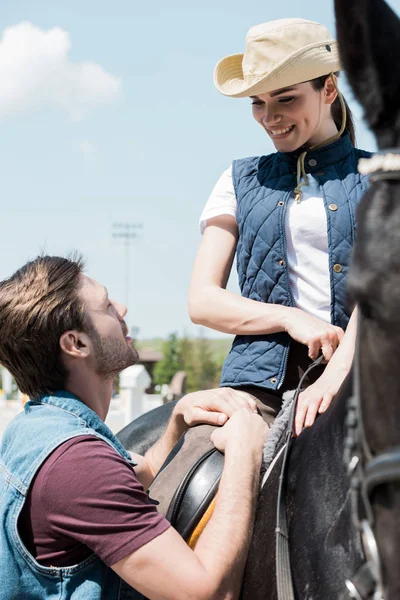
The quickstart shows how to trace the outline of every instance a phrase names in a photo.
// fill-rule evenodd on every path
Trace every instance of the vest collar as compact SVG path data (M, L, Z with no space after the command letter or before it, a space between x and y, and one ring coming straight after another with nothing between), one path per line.
M341 138L330 144L317 149L308 151L305 160L306 171L312 173L339 162L345 159L352 152L353 148L349 133L346 130ZM305 149L301 148L295 151L287 153L281 152L277 152L277 157L288 164L291 168L296 169L298 157Z
M49 404L68 411L79 417L87 423L90 427L94 427L100 423L104 423L97 414L97 413L90 408L76 396L66 390L59 390L50 395L43 395L36 399L36 402L44 404Z

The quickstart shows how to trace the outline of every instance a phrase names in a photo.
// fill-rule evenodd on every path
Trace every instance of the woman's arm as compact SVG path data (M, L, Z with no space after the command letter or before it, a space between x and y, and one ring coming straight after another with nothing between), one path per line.
M189 313L193 322L227 333L236 334L252 334L273 333L285 330L284 321L287 308L277 305L269 305L242 297L227 290L226 288L235 255L238 234L237 225L234 217L227 215L222 215L208 220L196 258L193 270L189 294Z
M343 330L308 314L296 308L261 302L242 297L227 290L226 286L230 275L236 249L238 234L235 218L226 214L208 220L194 265L189 294L189 313L192 321L222 332L234 334L255 335L274 333L285 331L294 339L308 346L310 358L316 358L322 349L325 359L329 361L343 335Z

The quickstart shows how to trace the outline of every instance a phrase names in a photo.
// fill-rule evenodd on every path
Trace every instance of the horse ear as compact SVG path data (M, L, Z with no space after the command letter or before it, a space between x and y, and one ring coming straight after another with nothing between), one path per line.
M380 146L395 144L400 136L400 76L398 66L400 62L400 20L384 0L335 0L335 8L337 28L337 36L342 64L356 97L365 109L365 117L377 137Z

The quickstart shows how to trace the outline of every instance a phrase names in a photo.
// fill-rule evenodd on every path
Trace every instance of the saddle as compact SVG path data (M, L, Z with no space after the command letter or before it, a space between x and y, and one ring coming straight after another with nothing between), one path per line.
M152 500L157 502L159 511L165 516L188 544L193 548L212 513L213 506L224 464L224 457L212 444L210 436L215 427L207 425L200 425L188 430L179 443L167 458L159 473L150 487L149 492Z

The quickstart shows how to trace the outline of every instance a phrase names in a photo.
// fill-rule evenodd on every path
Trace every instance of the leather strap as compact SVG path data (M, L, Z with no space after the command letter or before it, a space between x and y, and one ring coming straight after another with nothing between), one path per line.
M346 583L346 590L340 595L340 600L363 600L372 599L374 594L376 582L370 567L368 563L363 563L352 578L351 581L347 580Z
M364 475L365 477L364 482L368 495L370 495L376 486L395 482L400 480L400 447L395 447L388 452L380 454L366 464Z

